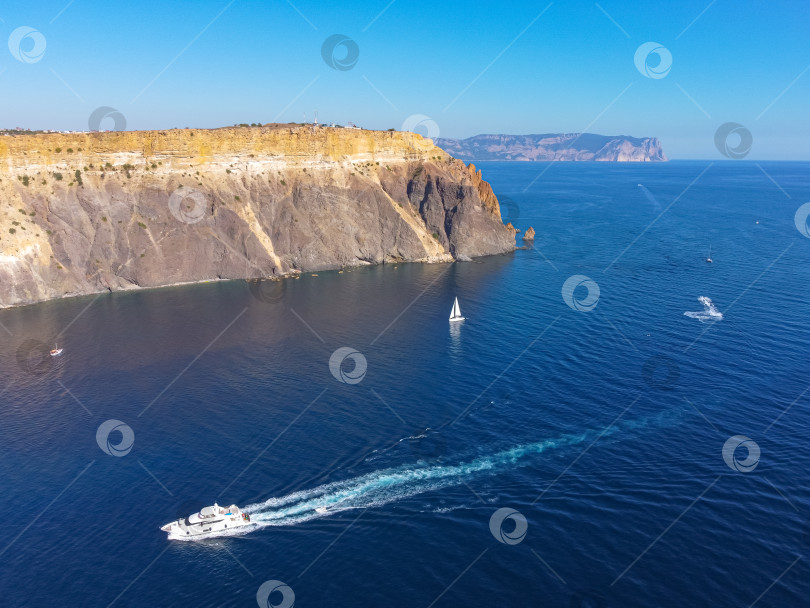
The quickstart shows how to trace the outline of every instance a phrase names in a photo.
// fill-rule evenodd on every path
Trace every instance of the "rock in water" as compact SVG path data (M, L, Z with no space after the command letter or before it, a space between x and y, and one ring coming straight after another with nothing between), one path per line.
M127 132L28 134L0 137L0 161L4 168L0 186L0 307L26 304L59 297L217 279L249 279L370 264L406 261L442 262L513 251L515 234L502 224L498 200L478 170L455 159L421 136L408 133L287 125L259 127Z
M533 241L535 236L535 231L533 227L529 227L526 231L522 237L524 241Z

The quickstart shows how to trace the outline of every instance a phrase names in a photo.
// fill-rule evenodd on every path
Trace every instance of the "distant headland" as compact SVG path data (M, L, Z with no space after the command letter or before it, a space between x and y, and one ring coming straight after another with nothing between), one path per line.
M667 161L660 142L657 138L638 138L627 136L609 136L586 133L570 133L568 134L542 134L520 135L485 134L459 140L455 139L435 138L436 145L456 157L466 161L602 161L635 162Z

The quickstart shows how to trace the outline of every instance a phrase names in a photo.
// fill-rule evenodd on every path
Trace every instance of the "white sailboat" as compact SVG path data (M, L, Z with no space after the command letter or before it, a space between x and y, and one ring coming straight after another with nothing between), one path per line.
M466 320L461 314L457 296L456 296L451 312L449 319L450 322Z
M63 349L58 348L58 344L56 344L54 349L50 350L50 356L55 357L61 355Z

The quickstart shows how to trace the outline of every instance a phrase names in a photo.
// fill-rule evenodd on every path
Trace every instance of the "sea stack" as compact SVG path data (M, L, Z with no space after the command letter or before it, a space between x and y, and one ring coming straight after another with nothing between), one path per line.
M525 241L533 241L535 236L535 231L533 227L529 227L524 234L522 238Z

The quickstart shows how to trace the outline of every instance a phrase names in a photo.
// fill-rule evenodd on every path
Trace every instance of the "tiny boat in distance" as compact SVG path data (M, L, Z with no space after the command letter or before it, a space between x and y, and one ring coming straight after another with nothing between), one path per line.
M250 525L250 515L243 512L235 505L225 508L216 504L202 508L199 512L164 525L160 528L171 536L173 534L180 537L188 537L209 535L226 530Z
M54 349L50 350L50 356L54 357L57 356L62 355L60 354L64 351L63 350L58 348L58 344L56 344Z
M712 263L713 261L712 257L711 256L711 245L709 251L707 258L706 256L706 262L708 263Z
M461 321L465 320L465 317L461 316L460 309L458 299L456 296L451 312L449 319L450 322Z

